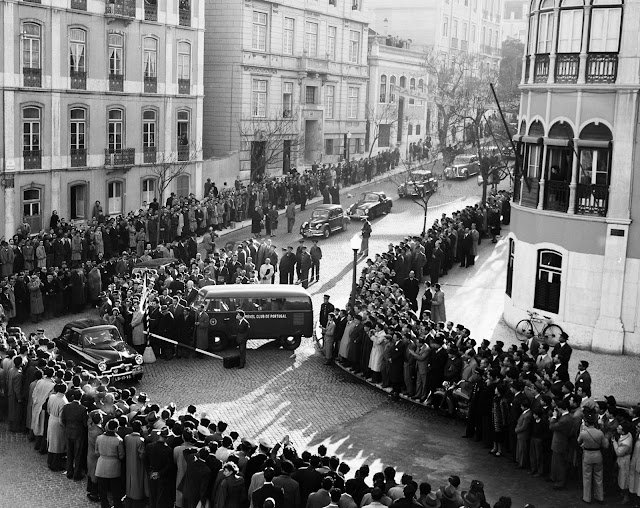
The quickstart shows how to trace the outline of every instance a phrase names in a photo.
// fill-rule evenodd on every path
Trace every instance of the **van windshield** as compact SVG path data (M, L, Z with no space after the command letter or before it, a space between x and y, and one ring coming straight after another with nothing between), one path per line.
M234 298L224 297L211 298L199 297L195 304L204 303L208 312L234 312L239 309L249 312L264 312L306 310L311 310L311 303L307 297L301 296L293 296L289 297L275 297L271 298L239 297Z

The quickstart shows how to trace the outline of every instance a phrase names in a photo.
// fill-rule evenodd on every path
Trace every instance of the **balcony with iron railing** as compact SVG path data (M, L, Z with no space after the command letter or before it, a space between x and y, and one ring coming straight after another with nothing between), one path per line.
M183 162L184 161L188 161L189 159L190 153L190 149L189 145L179 145L177 150L178 160L179 161Z
M71 89L82 90L86 90L87 80L86 75L86 71L78 71L70 70L70 81Z
M147 93L157 93L157 76L149 76L145 75L144 78L144 92Z
M576 214L602 216L606 216L608 204L608 196L609 190L608 185L600 184L578 184L576 191Z
M105 151L105 166L109 167L113 167L132 166L135 164L135 148L120 148L122 149L106 148Z
M189 95L190 93L190 79L188 78L184 79L179 77L178 82L178 93L182 95Z
M614 53L590 53L587 57L586 82L589 83L615 83L617 78L618 60L618 54Z
M545 210L557 211L565 213L568 211L569 199L569 185L564 181L550 181L545 181L545 193L543 206Z
M144 19L147 21L157 21L158 17L157 16L157 5L156 3L152 3L148 1L144 1Z
M555 83L577 83L579 72L580 63L579 54L559 54L556 56L555 73Z
M109 91L116 92L122 92L124 88L124 78L123 74L117 74L109 73Z
M112 17L129 18L133 19L136 15L136 0L108 0L105 6L105 13L107 17Z
M23 161L24 169L41 169L42 167L41 150L23 150Z
M70 8L72 9L86 11L87 9L87 0L71 0L70 3Z
M71 167L87 167L87 152L85 148L72 148L70 151Z
M24 86L27 87L41 88L42 84L42 69L38 68L28 67L24 67L23 70Z
M151 164L156 163L157 159L157 148L154 146L143 146L143 162L146 164Z
M535 54L534 79L534 83L545 83L548 81L550 61L549 54Z

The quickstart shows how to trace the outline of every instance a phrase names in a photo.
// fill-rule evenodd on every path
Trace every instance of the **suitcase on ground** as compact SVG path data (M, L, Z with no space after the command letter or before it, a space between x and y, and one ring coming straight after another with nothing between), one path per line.
M223 367L226 369L236 368L240 366L240 355L238 354L239 355L228 356L223 358Z

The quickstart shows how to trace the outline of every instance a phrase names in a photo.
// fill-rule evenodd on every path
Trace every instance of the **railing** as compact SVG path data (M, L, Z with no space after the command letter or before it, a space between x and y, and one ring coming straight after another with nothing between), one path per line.
M568 209L569 199L569 185L563 181L551 181L549 180L545 182L545 194L544 209L566 213Z
M39 4L41 3L41 0L24 0L25 2Z
M109 149L108 147L105 151L105 166L131 166L135 164L135 148Z
M146 21L157 21L157 4L153 4L147 3L145 0L144 7L144 17Z
M181 146L179 144L178 149L178 161L188 161L189 159L190 154L190 150L188 145L184 146L185 145Z
M456 38L452 38L450 42L450 47L454 49L458 49L459 41L460 40Z
M70 5L71 9L87 11L87 0L71 0Z
M188 95L190 94L190 79L183 79L179 78L178 81L178 92L179 94Z
M24 87L35 87L40 88L42 85L42 70L39 68L23 67Z
M537 178L528 178L523 177L521 188L521 205L532 208L537 208L538 203L539 191L539 182Z
M24 169L41 169L42 167L41 154L41 150L24 150L23 153L24 165Z
M113 74L109 73L109 91L115 91L122 92L123 90L124 76L121 74Z
M83 167L87 166L87 154L86 149L80 148L74 149L73 147L70 151L71 163L71 167Z
M147 93L156 93L157 91L157 77L155 76L144 76L144 92Z
M125 17L130 18L135 18L136 14L136 4L135 0L108 0L105 7L105 14L109 16Z
M180 2L179 15L179 25L184 26L191 27L191 12L190 7L188 3L186 3L186 7L183 7L183 2Z
M589 215L606 216L608 201L608 194L609 190L607 185L597 184L578 184L576 191L576 214Z
M576 83L578 78L579 70L579 54L558 54L556 58L555 75L555 82L560 83Z
M548 54L537 54L535 58L534 79L534 83L542 83L547 82L549 74L549 67L550 63Z
M617 77L618 59L618 55L610 53L590 53L587 57L587 66L586 79L587 83L615 83Z
M146 164L155 163L157 159L157 148L154 146L144 146L143 149L143 162Z
M70 70L70 79L71 89L86 90L86 86L87 82L86 77L86 71L78 71Z
M468 41L466 40L462 40L461 43L461 50L466 51L468 48Z
M525 64L525 83L529 81L528 80L530 75L530 70L531 56L527 55L526 57Z

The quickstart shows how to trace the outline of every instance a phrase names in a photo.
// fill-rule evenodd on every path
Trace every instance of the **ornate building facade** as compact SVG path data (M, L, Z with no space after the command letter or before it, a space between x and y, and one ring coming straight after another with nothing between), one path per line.
M532 0L528 23L529 28L521 87L519 140L523 177L516 184L512 210L506 297L504 317L512 326L532 309L550 317L564 328L578 347L617 353L640 353L640 225L640 190L635 169L639 141L638 124L639 59L640 2L635 0L539 0Z
M115 216L140 207L142 202L158 197L158 179L149 168L161 161L187 165L184 173L173 181L167 190L182 196L201 188L202 108L202 72L204 32L204 0L41 0L21 1L7 0L0 3L2 51L1 58L2 117L0 153L2 172L0 206L4 213L0 235L11 236L24 219L34 232L47 227L52 210L67 220L82 221L90 218L95 201L100 201L106 215Z

